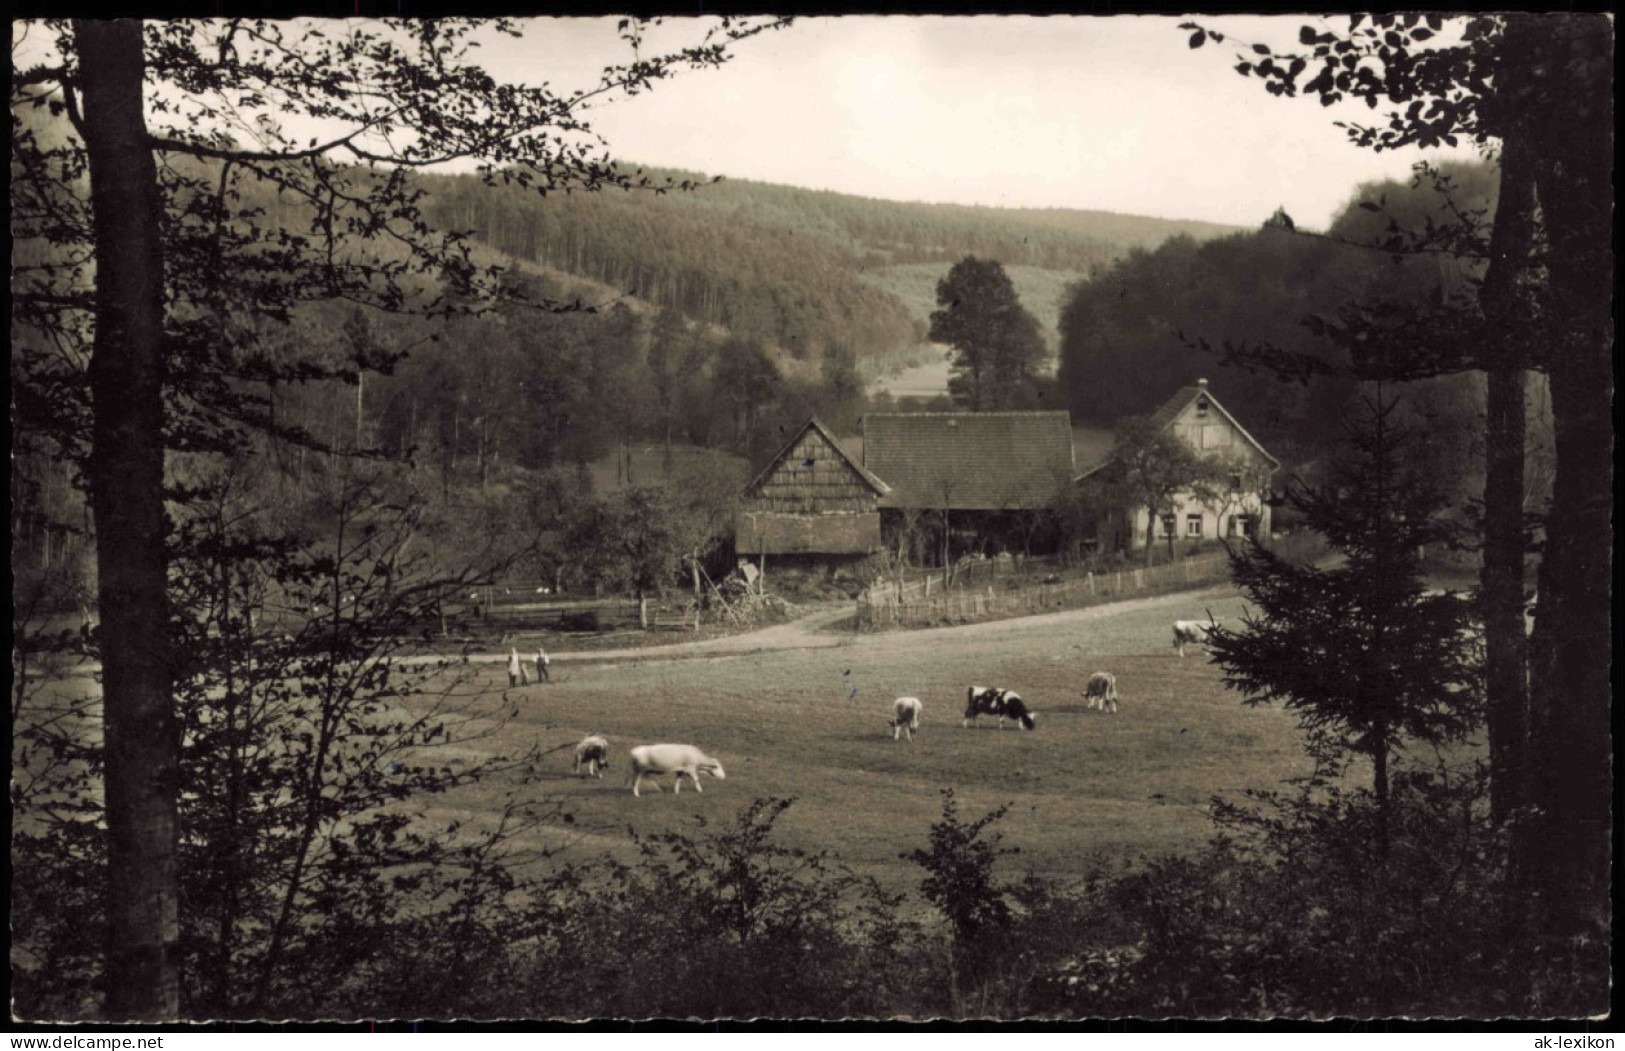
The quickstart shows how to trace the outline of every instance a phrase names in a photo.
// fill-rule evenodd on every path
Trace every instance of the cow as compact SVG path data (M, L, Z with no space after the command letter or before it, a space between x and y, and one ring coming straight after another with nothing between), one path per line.
M973 727L979 715L992 715L998 718L998 727L1002 729L1004 718L1010 718L1029 730L1036 729L1036 720L1018 694L1006 689L977 686L970 686L967 691L967 703L963 723L964 727Z
M721 764L716 760L707 756L697 747L684 744L655 744L638 746L630 749L634 796L640 796L641 779L647 775L657 778L666 773L676 774L675 794L680 794L681 779L686 775L692 781L696 792L703 792L698 779L698 773L705 773L719 780L725 779L725 773Z
M1086 683L1085 696L1088 707L1116 713L1118 706L1116 690L1115 675L1109 672L1097 671L1090 676Z
M894 701L893 708L894 715L887 725L894 729L894 741L900 739L905 732L909 740L913 739L914 733L918 730L922 706L920 701L913 697L899 697Z
M1212 629L1218 622L1209 622L1181 620L1173 622L1173 644L1181 658L1185 658L1185 645L1190 644L1205 644Z
M606 739L597 735L589 735L581 740L574 749L574 772L579 774L584 764L587 768L587 774L602 779L602 769L609 765L609 745Z

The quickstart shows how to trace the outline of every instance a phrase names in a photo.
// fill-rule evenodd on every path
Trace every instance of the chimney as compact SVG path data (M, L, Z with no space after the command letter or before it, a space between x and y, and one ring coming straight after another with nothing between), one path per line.
M1199 389L1206 390L1209 381L1205 378L1199 378L1197 381L1197 386Z

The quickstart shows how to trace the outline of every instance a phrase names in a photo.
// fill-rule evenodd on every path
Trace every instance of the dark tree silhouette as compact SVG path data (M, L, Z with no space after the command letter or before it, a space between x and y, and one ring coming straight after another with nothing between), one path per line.
M937 286L936 298L940 309L932 313L929 339L952 346L955 356L948 386L955 403L979 412L1015 407L1023 399L1045 350L1037 321L1020 303L1014 287L1000 262L967 256L955 265Z
M1346 98L1389 109L1381 125L1346 125L1353 142L1375 149L1473 142L1502 149L1501 199L1480 312L1446 309L1404 326L1364 364L1374 373L1413 374L1480 366L1491 376L1489 470L1486 512L1504 511L1516 483L1513 421L1521 420L1516 374L1524 367L1544 367L1550 380L1557 466L1538 576L1540 607L1531 648L1530 673L1546 700L1531 712L1527 753L1544 761L1528 764L1531 819L1514 839L1513 869L1529 868L1538 927L1560 937L1584 937L1609 915L1612 774L1610 748L1612 408L1613 24L1604 14L1480 15L1455 18L1447 37L1442 15L1352 15L1345 34L1303 25L1297 52L1285 53L1257 43L1239 57L1237 72L1261 79L1275 96L1309 95L1328 105ZM1485 575L1491 650L1493 742L1515 749L1524 712L1511 576L1521 570L1520 528L1505 519L1488 529ZM1522 274L1533 283L1539 308L1527 311L1509 294ZM1187 23L1192 48L1224 36ZM1422 363L1392 353L1406 345L1429 348ZM1516 783L1521 762L1502 761L1502 773Z
M411 306L414 278L442 279L476 300L496 275L475 265L460 238L436 233L423 216L414 171L457 158L480 161L484 179L538 190L650 185L649 180L615 169L591 135L582 113L594 98L643 90L680 70L725 62L729 44L765 27L723 19L693 47L606 68L596 86L570 94L499 82L469 59L472 38L482 32L519 34L514 23L436 20L332 23L229 20L28 23L45 45L12 71L13 237L50 246L51 254L14 283L14 382L32 390L18 400L30 409L19 421L82 465L96 524L107 736L109 937L106 1011L110 1017L152 1019L176 1016L175 770L180 743L170 691L164 470L166 450L229 451L247 428L277 429L264 388L270 379L357 378L369 363L269 359L254 337L258 321L287 320L300 302L340 299L392 310ZM47 143L21 118L30 111L68 117L73 134ZM279 123L287 113L316 117L328 128L314 137ZM621 33L636 52L641 24L625 19ZM88 200L61 191L88 176ZM259 187L275 188L271 204L252 196ZM428 312L455 308L443 300L422 305Z
M1209 636L1212 659L1225 670L1225 684L1244 693L1247 705L1278 702L1297 713L1306 732L1371 759L1377 812L1379 853L1386 855L1390 804L1390 759L1407 741L1437 743L1461 739L1478 719L1473 662L1462 632L1470 626L1470 605L1455 593L1430 594L1420 575L1418 548L1443 537L1436 515L1441 505L1435 481L1404 465L1405 447L1418 439L1395 425L1393 401L1384 401L1380 388L1374 396L1362 396L1364 414L1351 427L1349 452L1337 461L1325 486L1290 491L1289 500L1345 559L1333 568L1293 564L1253 542L1234 551L1234 577L1255 607L1239 632L1215 626Z

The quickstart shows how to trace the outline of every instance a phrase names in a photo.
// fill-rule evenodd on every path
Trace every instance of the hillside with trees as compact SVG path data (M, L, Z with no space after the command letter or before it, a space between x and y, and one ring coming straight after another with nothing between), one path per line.
M1346 365L1347 355L1313 318L1332 322L1353 303L1399 297L1420 300L1459 293L1473 276L1471 266L1445 254L1399 255L1378 247L1391 228L1420 232L1454 223L1457 210L1484 219L1495 207L1495 170L1487 165L1455 165L1440 169L1448 191L1441 194L1432 177L1360 186L1325 234L1293 229L1290 218L1280 214L1258 230L1205 241L1178 236L1151 250L1139 249L1073 289L1061 312L1060 383L1076 421L1100 427L1154 411L1175 387L1204 376L1223 403L1242 416L1251 433L1289 463L1315 458L1334 437L1339 412L1355 388L1353 378L1322 377L1314 384L1287 382L1265 371L1220 367L1225 349L1245 344L1290 349L1331 365ZM1422 394L1461 455L1471 414L1479 410L1470 381L1439 380Z
M911 273L928 267L931 285L966 253L997 260L1032 274L1045 270L1069 279L1104 268L1133 248L1151 248L1174 235L1208 240L1232 229L1214 224L1060 209L1010 209L894 202L741 180L710 181L696 173L639 168L638 176L700 184L688 192L646 192L536 197L516 187L489 187L472 177L427 178L428 212L444 228L460 230L517 259L603 283L623 293L781 349L792 360L815 359L821 347L839 343L864 360L894 352L925 339L927 309L904 289L920 283ZM1036 298L1047 313L1055 302L1052 289Z

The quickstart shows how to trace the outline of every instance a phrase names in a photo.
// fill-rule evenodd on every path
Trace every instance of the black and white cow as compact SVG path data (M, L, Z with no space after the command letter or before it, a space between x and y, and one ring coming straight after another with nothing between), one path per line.
M1115 713L1118 707L1115 679L1115 675L1109 672L1097 671L1090 676L1086 683L1085 696L1087 707L1098 708L1104 712L1108 711Z
M974 726L978 717L982 715L996 716L1000 730L1006 717L1010 718L1029 730L1036 729L1036 720L1020 697L1012 691L1006 689L977 686L970 686L967 692L967 703L963 723L965 727Z

